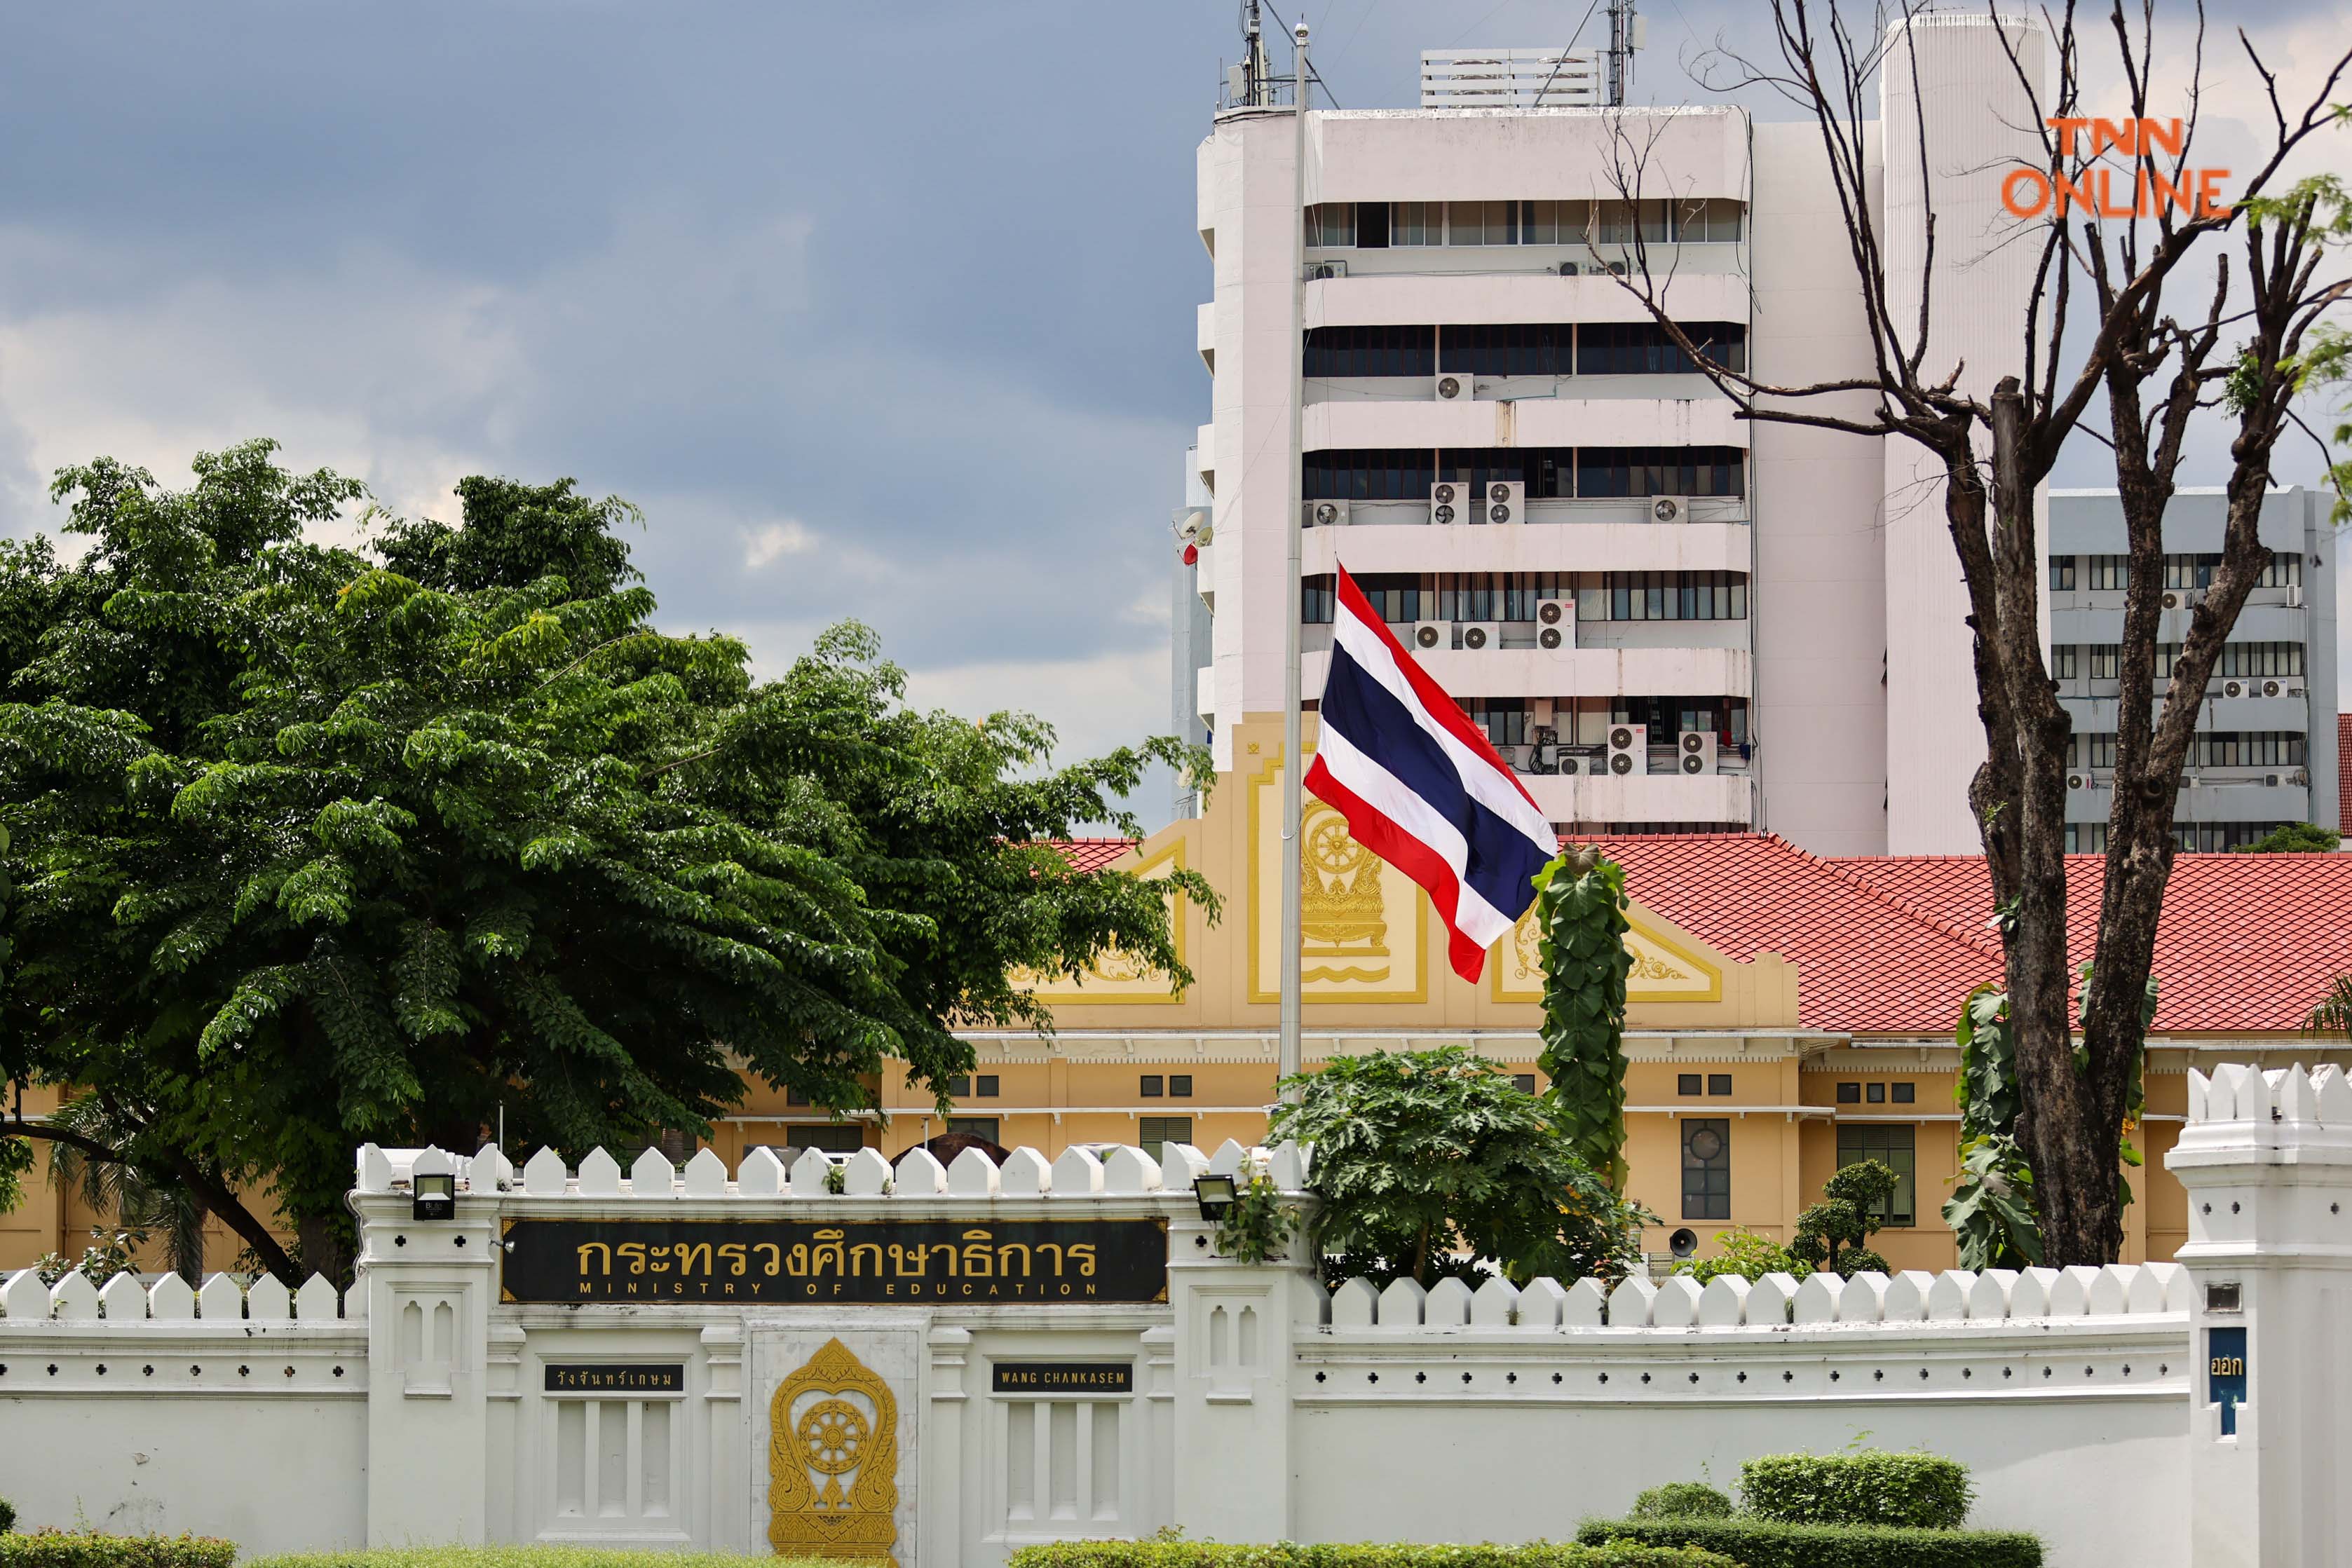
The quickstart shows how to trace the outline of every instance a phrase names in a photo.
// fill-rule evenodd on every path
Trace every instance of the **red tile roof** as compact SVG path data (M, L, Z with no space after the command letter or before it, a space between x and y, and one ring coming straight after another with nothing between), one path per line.
M1736 959L1772 951L1798 963L1800 1014L1805 1027L1865 1032L1948 1034L1967 990L2001 972L1987 871L1979 857L1816 857L1773 835L1612 836L1597 841L1626 869L1631 896ZM2352 854L2181 854L2176 860L2159 929L2155 969L2161 985L2155 1030L2168 1033L2293 1032L2335 976L2352 969ZM2077 964L2092 953L2104 860L2096 855L2068 856L2070 952Z
M2338 828L2352 833L2352 713L2340 713L2338 716L2338 794L2339 798Z
M1139 841L1122 838L1086 838L1063 841L1047 841L1047 846L1061 851L1076 872L1088 873L1103 870L1134 849Z

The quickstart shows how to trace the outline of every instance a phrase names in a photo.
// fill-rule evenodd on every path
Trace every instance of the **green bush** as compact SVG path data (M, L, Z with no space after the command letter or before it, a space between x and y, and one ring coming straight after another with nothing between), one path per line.
M1951 1459L1927 1454L1864 1450L1825 1456L1793 1454L1752 1458L1742 1465L1740 1487L1745 1511L1764 1520L1794 1524L1880 1525L1952 1530L1964 1524L1974 1491L1966 1467Z
M0 1568L230 1568L236 1559L236 1545L229 1541L193 1536L117 1536L84 1531L68 1532L43 1530L26 1534L0 1533Z
M1728 1517L1735 1511L1730 1499L1711 1486L1696 1482L1670 1483L1645 1490L1637 1497L1629 1514L1635 1519L1654 1519L1692 1517Z
M1687 1260L1677 1266L1674 1272L1691 1275L1703 1285L1722 1275L1735 1275L1754 1282L1770 1272L1785 1272L1801 1280L1811 1271L1810 1267L1786 1248L1769 1238L1743 1227L1716 1233L1720 1250L1717 1256L1705 1260Z
M779 1558L766 1555L662 1552L583 1546L501 1544L480 1547L457 1546L354 1549L278 1555L249 1561L242 1568L827 1568L813 1560Z
M4 1534L13 1530L16 1515L14 1507L4 1498L0 1498L0 1534Z
M1228 1544L1177 1540L1138 1542L1072 1542L1024 1547L1011 1555L1009 1568L1738 1568L1734 1561L1707 1551L1618 1542L1589 1545L1539 1542L1520 1545L1334 1544Z
M2041 1540L2025 1532L1791 1524L1744 1518L1722 1519L1685 1518L1662 1520L1589 1521L1579 1529L1578 1541L1590 1544L1698 1548L1748 1568L2039 1568L2044 1560Z

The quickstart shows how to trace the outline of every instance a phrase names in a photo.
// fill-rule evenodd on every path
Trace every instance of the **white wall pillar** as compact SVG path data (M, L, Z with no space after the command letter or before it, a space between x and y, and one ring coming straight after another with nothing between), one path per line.
M2352 1083L2333 1065L2313 1071L2221 1066L2210 1081L2191 1070L2187 1125L2165 1162L2189 1191L2189 1242L2176 1255L2194 1277L2189 1483L2191 1568L2261 1568L2352 1564L2352 1504L2343 1500L2343 1465L2352 1458L2352 1355L2344 1346L2352 1314Z
M1303 1239L1295 1233L1286 1256L1257 1266L1216 1257L1213 1226L1193 1217L1171 1223L1170 1292L1175 1325L1174 1416L1170 1452L1173 1466L1173 1517L1198 1538L1235 1542L1272 1542L1294 1538L1294 1463L1290 1449L1293 1416L1294 1332L1322 1322L1328 1301Z
M453 1219L415 1219L411 1192L374 1190L365 1179L350 1199L360 1221L359 1284L368 1294L370 1372L367 1451L367 1542L372 1546L479 1542L486 1539L489 1473L487 1409L489 1311L494 1289L499 1195L459 1192ZM427 1149L415 1162L417 1168L453 1168L447 1156Z

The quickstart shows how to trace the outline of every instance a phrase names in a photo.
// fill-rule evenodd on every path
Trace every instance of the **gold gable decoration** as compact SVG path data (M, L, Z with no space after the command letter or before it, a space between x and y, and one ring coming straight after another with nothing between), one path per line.
M1722 975L1718 969L1645 922L1637 907L1627 911L1631 926L1624 940L1633 960L1627 981L1628 1003L1715 1002L1722 998ZM1504 1002L1541 1002L1543 974L1536 921L1538 905L1532 904L1513 928L1508 961L1495 966L1495 999Z
M1150 1005L1180 1003L1183 996L1172 988L1168 975L1122 950L1110 947L1098 955L1075 975L1045 974L1024 967L1009 970L1007 980L1055 1008L1091 1004ZM1153 881L1186 865L1184 840L1180 839L1133 868L1136 876ZM1186 957L1188 902L1180 894L1171 894L1167 902L1179 959Z
M1308 1004L1425 1002L1428 998L1423 893L1407 876L1354 839L1341 812L1311 796L1303 802L1300 838L1302 999ZM1249 1003L1278 1001L1281 860L1281 758L1271 750L1246 787Z
M770 1542L780 1556L886 1563L895 1568L898 1448L896 1400L886 1382L864 1365L838 1338L833 1338L778 1388L771 1403Z

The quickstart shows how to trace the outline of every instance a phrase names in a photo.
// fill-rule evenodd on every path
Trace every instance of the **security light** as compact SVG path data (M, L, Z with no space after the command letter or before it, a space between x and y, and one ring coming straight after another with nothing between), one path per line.
M455 1214L455 1175L448 1173L418 1173L413 1176L412 1218L418 1221L452 1219Z
M1202 1219L1213 1222L1220 1221L1239 1196L1236 1178L1230 1175L1202 1175L1194 1182L1194 1190Z

